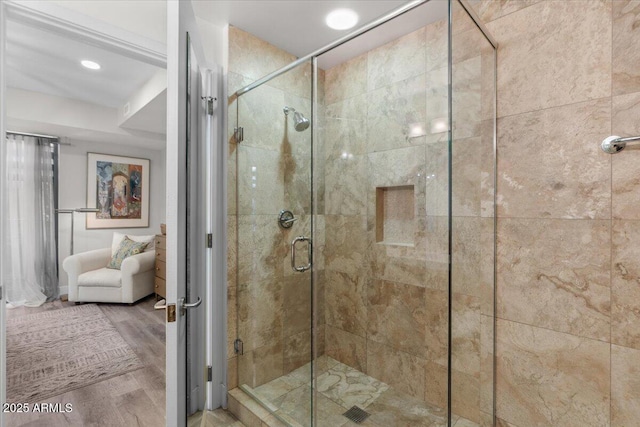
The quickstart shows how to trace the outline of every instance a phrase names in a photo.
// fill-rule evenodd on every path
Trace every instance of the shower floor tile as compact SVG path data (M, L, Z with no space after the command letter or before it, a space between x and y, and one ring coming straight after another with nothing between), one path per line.
M317 406L319 426L324 427L360 426L385 427L392 425L396 427L438 427L446 425L446 411L411 397L395 390L388 385L329 357L324 356L318 364L320 371L317 381ZM278 415L290 425L296 427L307 426L311 417L311 398L310 363L293 372L249 391L260 400L262 404ZM353 406L358 406L371 414L370 418L359 424L355 424L341 414Z

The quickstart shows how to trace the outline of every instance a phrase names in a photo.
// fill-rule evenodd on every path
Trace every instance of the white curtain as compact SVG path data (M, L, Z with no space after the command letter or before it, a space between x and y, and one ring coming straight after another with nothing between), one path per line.
M56 299L59 293L56 260L55 217L54 199L55 193L53 154L55 148L45 139L8 134L6 138L6 175L3 180L6 210L3 223L5 238L2 243L3 247L3 281L6 291L6 299L12 306L38 306L46 301Z

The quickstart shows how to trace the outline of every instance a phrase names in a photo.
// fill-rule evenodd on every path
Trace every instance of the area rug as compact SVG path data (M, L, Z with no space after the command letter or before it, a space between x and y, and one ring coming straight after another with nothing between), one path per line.
M131 348L98 306L91 304L41 312L7 320L7 401L15 403L35 403L54 396L138 369L144 366Z

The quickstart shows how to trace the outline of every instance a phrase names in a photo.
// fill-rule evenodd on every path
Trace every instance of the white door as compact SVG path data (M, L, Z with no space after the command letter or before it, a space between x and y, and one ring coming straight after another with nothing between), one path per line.
M207 340L223 341L223 322L212 322L212 313L221 311L223 296L213 285L213 274L218 270L219 255L209 243L224 234L217 232L214 209L218 195L214 190L216 157L213 144L218 128L214 119L218 111L216 73L208 70L201 41L190 1L168 1L167 52L167 228L167 280L166 369L167 399L166 414L167 426L185 426L187 416L198 410L215 408L222 403L224 386L224 368L217 357L210 352ZM187 309L181 308L190 305L195 306ZM207 364L213 368L208 373ZM225 348L217 346L221 353Z
M1 258L0 259L0 403L4 410L4 404L6 401L6 347L5 298L1 280L3 269ZM2 2L0 2L0 98L0 136L0 140L4 141L5 135L5 118L6 114L4 101L5 85L5 77L4 70L5 54L5 8ZM6 144L2 143L0 147L0 225L4 220L3 216L5 211L4 206L4 197L2 188L4 185L4 171L5 159L4 148ZM4 411L0 409L0 427L4 427ZM2 227L0 227L0 242L2 238Z

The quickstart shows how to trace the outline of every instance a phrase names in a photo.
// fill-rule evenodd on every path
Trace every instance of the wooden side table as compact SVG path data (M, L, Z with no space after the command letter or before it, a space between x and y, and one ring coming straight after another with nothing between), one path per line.
M166 235L156 235L155 242L155 249L156 253L155 264L155 288L156 298L166 298Z

